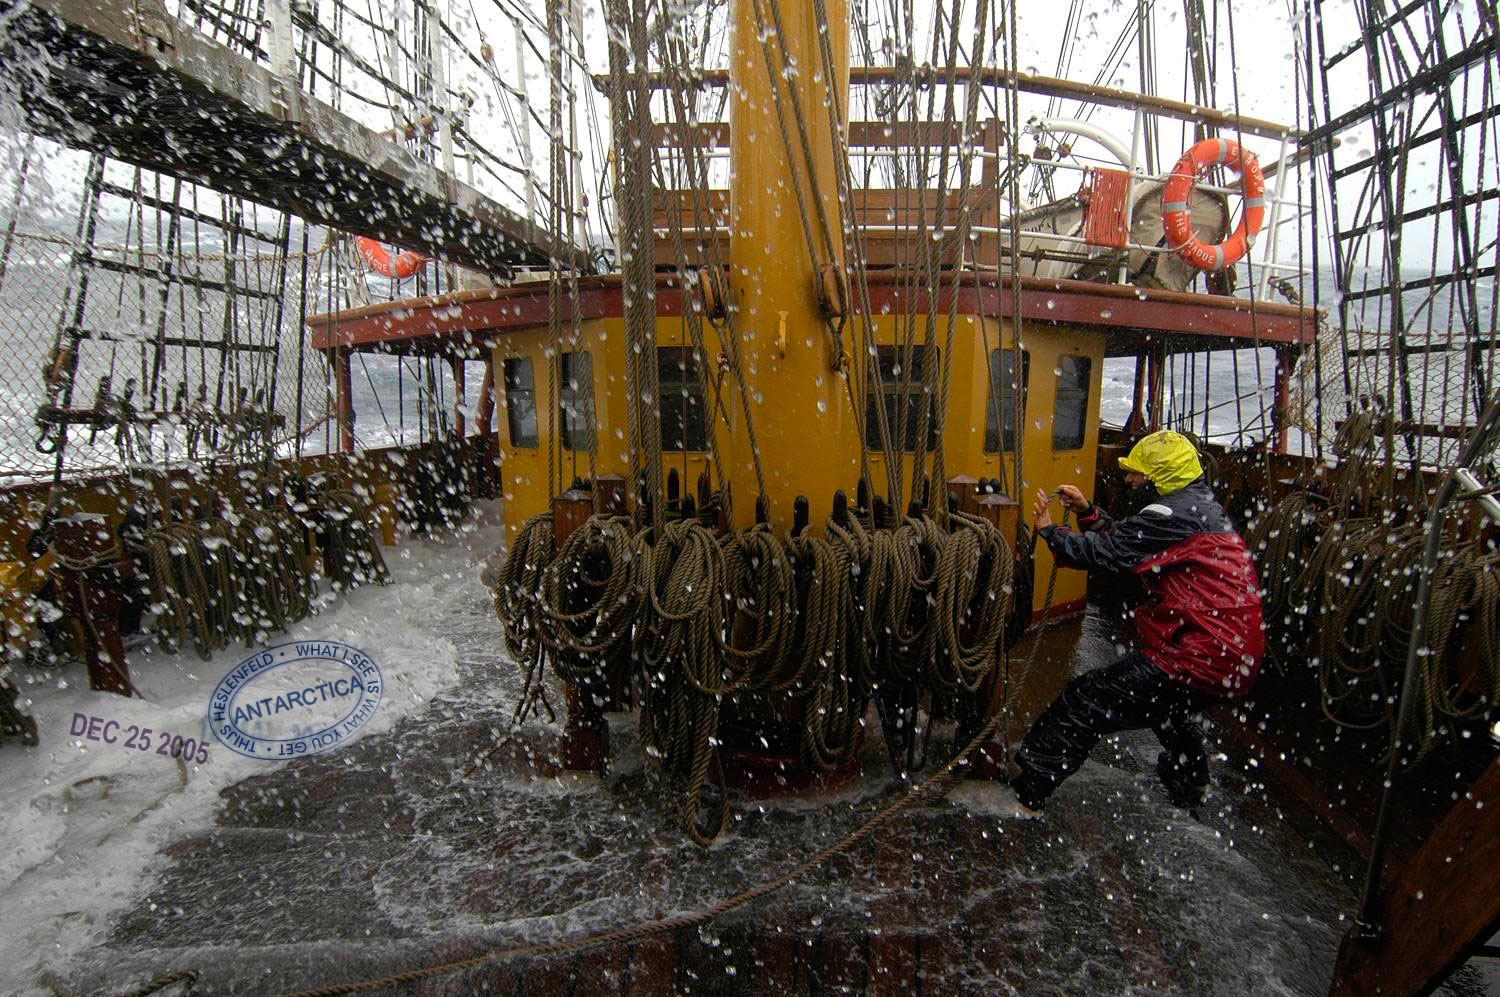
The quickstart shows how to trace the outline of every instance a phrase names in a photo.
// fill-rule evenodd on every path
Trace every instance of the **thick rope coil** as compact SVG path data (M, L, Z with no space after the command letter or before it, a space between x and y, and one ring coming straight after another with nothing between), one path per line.
M1346 510L1370 508L1372 483L1361 466L1379 428L1377 411L1362 412L1342 428L1335 448L1350 464L1336 472L1329 511L1345 517L1330 519L1319 496L1295 491L1257 518L1247 536L1264 589L1263 606L1275 654L1291 663L1311 641L1322 712L1332 722L1348 729L1390 732L1410 635L1423 542L1423 528L1415 522L1392 526L1390 516L1351 518ZM1474 719L1500 701L1500 585L1493 556L1462 540L1452 526L1431 589L1430 617L1417 692L1422 725L1417 758L1431 750L1452 726L1450 721Z
M292 624L306 617L310 610L314 586L303 552L304 544L301 525L286 508L269 510L254 510L243 514L238 525L237 544L242 582L241 611L250 638L274 632L283 632Z
M831 771L845 764L859 748L868 696L850 673L848 648L853 622L852 573L848 548L807 534L788 541L794 558L807 574L801 613L797 647L801 649L802 662L797 670L798 684L805 694L801 742L803 757L818 770Z
M730 819L728 801L721 788L717 805L704 828L699 820L703 790L711 780L722 787L722 771L716 739L721 699L748 685L748 673L731 669L724 653L730 609L725 593L726 562L723 550L712 533L693 519L666 524L650 551L645 576L647 597L641 660L645 672L641 737L673 784L681 790L680 814L691 837L704 846L724 831Z
M625 517L593 516L574 532L542 574L539 597L542 626L541 637L551 651L555 669L564 680L577 684L617 676L606 673L629 658L619 652L627 645L639 611L641 591L637 577L645 555L641 540L632 534L631 521Z
M161 530L154 530L143 535L139 544L131 545L131 551L146 580L149 605L155 615L154 630L158 643L169 653L177 652L190 637L191 627L191 611L189 602L174 577L172 553L173 542L170 535Z
M938 569L946 539L942 531L933 520L924 516L919 518L908 517L895 531L895 542L892 549L895 562L895 583L907 589L910 597L902 614L892 614L888 621L892 628L896 668L914 682L923 675L936 645L936 629L932 621L939 581Z
M319 494L318 503L327 532L325 556L325 571L337 589L347 589L371 581L384 585L390 581L390 575L382 553L365 499L353 489L332 489Z
M791 670L796 664L792 651L798 614L795 571L786 545L771 532L769 525L759 524L748 529L732 532L720 540L724 553L728 586L735 612L728 642L723 650L734 663L734 670L748 673L751 688L761 691L775 691L789 687L797 680Z
M1262 591L1262 613L1275 645L1291 645L1306 628L1307 619L1301 608L1297 583L1312 552L1316 548L1318 516L1325 504L1310 492L1291 492L1278 503L1256 515L1245 536L1247 546L1256 562Z
M918 767L919 709L935 691L952 698L976 692L999 662L1014 580L1014 553L991 523L956 515L947 531L926 517L910 518L895 530L870 530L855 520L828 521L826 538L808 534L782 540L763 524L718 538L694 519L634 532L625 518L594 516L572 533L554 558L550 513L526 521L497 577L494 595L509 651L527 676L518 719L543 700L543 677L548 663L574 686L619 680L621 669L632 665L640 678L640 741L678 794L680 816L691 838L706 845L728 826L729 806L722 788L705 808L705 791L723 784L718 740L721 708L726 698L793 692L803 705L798 748L811 769L828 772L846 764L862 744L865 712L872 694L878 698L894 762L904 772Z
M1014 555L996 527L988 521L956 511L948 518L954 529L949 533L939 561L935 613L939 652L930 659L929 675L935 687L951 691L977 692L998 662L1000 640L1003 636L1014 567Z
M926 735L931 728L920 729L918 722L923 696L924 660L922 654L930 611L932 572L940 552L941 534L930 521L908 520L894 530L878 529L868 533L870 552L864 588L865 609L859 641L868 659L869 682L880 717L888 753L894 769L905 774L925 766Z
M165 650L176 652L190 639L203 661L244 635L245 629L239 612L239 574L236 562L232 527L221 521L170 524L145 533L132 552L144 558L152 608L156 615L155 634Z
M532 516L520 528L500 568L493 592L493 603L496 614L502 624L506 650L522 671L524 682L514 719L518 721L531 713L539 705L546 708L549 718L554 714L545 697L544 680L545 658L541 627L542 612L539 598L543 575L553 556L553 522L551 511Z

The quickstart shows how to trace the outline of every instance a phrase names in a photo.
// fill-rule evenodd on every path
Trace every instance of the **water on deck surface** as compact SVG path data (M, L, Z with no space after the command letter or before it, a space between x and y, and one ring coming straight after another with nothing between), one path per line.
M613 772L604 783L546 776L557 729L534 722L466 781L455 781L505 730L520 687L515 667L501 657L499 626L478 585L455 585L453 599L430 622L457 646L461 681L394 726L330 753L278 765L227 788L212 827L185 828L145 897L115 921L105 940L73 961L67 983L93 991L125 989L171 969L199 971L199 993L270 992L354 980L477 955L490 948L587 935L706 907L774 876L850 832L898 789L877 736L868 739L862 778L825 801L738 802L732 833L706 852L684 838L670 801L645 768L629 721L612 717ZM951 800L917 807L800 882L706 925L570 956L489 964L418 985L422 992L578 993L1044 993L1317 994L1325 991L1350 898L1347 886L1280 822L1258 779L1221 760L1201 820L1173 808L1151 774L1157 747L1149 733L1104 742L1089 764L1059 791L1042 821L1016 820L1008 790L965 783ZM1048 633L1031 674L1045 700L1073 669L1105 662L1115 652L1096 614Z

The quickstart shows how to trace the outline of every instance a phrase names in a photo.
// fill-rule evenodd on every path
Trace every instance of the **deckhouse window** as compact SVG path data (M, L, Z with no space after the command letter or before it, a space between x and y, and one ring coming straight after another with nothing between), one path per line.
M577 353L562 353L560 359L560 395L559 399L561 442L564 449L575 451L588 451L592 445L594 425L592 367L590 354L585 351Z
M1054 416L1053 450L1058 451L1083 449L1091 374L1091 358L1066 355L1060 358Z
M504 374L507 418L511 445L515 447L535 448L539 445L537 431L537 418L531 358L504 359Z
M663 450L671 452L707 451L707 433L706 410L696 351L688 347L658 347L661 441Z
M1014 368L1015 351L1010 349L997 349L990 352L989 371L985 384L987 414L984 447L985 453L1014 452L1016 448L1015 437L1018 428ZM1029 351L1021 354L1021 397L1024 398L1029 376ZM997 421L996 398L1001 406Z
M921 401L926 396L929 405L927 447L930 452L937 447L937 399L926 391L927 355L923 346L914 346L910 354L911 368L909 372L901 366L907 352L902 346L880 346L877 353L881 382L879 394L883 399L889 431L895 435L899 401L905 396L901 445L904 452L916 452ZM881 450L881 441L876 386L872 377L867 397L865 426L867 445L871 450ZM932 350L932 363L938 363L939 351Z

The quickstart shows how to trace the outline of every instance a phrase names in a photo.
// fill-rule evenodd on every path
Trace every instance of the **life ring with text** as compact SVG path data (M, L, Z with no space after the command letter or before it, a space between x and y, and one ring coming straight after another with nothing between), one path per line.
M398 279L404 279L412 276L418 272L430 261L430 257L411 251L405 251L393 257L390 251L379 241L368 237L355 237L356 246L362 257L371 269L382 276Z
M1240 260L1250 248L1264 221L1266 206L1264 177L1256 157L1230 139L1214 138L1198 142L1179 159L1167 181L1162 194L1163 226L1168 246L1190 265L1197 269L1212 272L1221 270ZM1187 199L1199 176L1216 165L1223 165L1241 174L1244 209L1239 226L1226 240L1215 245L1207 245L1194 235Z

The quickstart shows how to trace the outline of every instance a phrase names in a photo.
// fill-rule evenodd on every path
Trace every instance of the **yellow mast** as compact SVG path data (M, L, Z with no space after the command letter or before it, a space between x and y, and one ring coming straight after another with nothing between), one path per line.
M808 0L734 0L730 68L730 265L730 279L754 423L774 524L779 532L791 527L795 495L807 495L815 524L827 514L834 489L852 490L857 480L859 441L818 294L818 271L810 257L797 195L799 184L818 263L842 267L842 229L828 101L837 100L842 118L848 91L848 0L825 0L826 25ZM735 424L732 448L735 526L747 525L754 520L754 469L746 426ZM835 71L832 81L825 77L819 30L828 30ZM813 154L809 170L798 127L799 113ZM831 254L817 216L821 212L832 239ZM782 34L777 36L775 14L779 5ZM844 350L851 350L851 336L844 335Z

